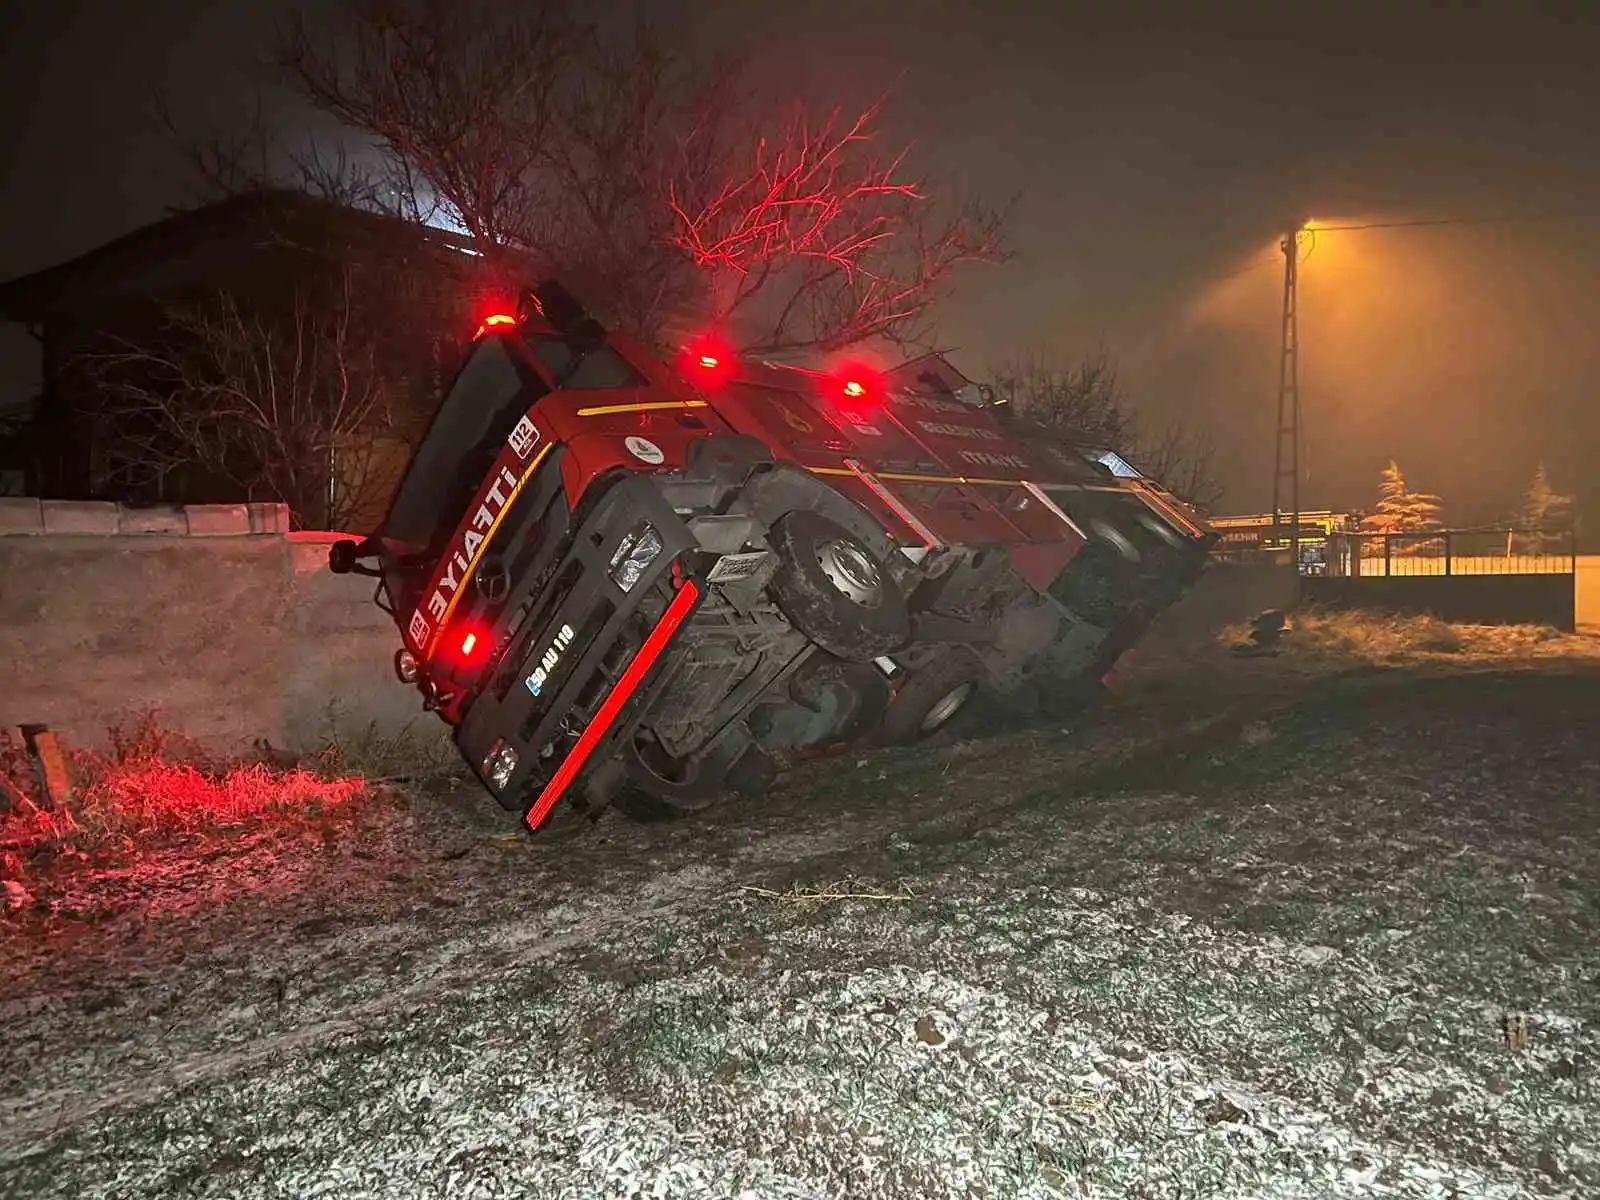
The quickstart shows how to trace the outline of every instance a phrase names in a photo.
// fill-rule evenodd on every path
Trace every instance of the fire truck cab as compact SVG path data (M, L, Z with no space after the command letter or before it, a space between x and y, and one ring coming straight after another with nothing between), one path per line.
M518 312L487 320L408 469L381 529L332 548L330 568L372 574L403 639L396 670L452 728L458 749L496 799L536 830L565 799L596 812L624 794L678 813L700 809L732 791L758 791L795 758L844 743L913 741L945 727L975 696L1096 679L1202 568L1213 535L1195 513L1112 454L1011 427L980 390L940 357L922 358L882 372L846 361L824 371L744 360L712 341L690 345L672 362L602 328L559 283L528 291Z

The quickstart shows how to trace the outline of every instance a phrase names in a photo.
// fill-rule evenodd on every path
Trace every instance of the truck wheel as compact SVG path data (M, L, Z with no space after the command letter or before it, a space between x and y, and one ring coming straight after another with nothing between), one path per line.
M880 726L879 739L890 744L909 744L930 736L946 725L970 703L986 673L978 656L963 648L952 648L909 676L896 693Z
M684 762L671 758L655 743L636 739L621 749L628 783L616 805L628 815L649 819L686 815L710 807L723 797L726 770L730 763L714 752L699 760Z
M769 586L776 602L796 629L825 650L839 658L857 662L869 661L901 647L909 637L910 625L905 599L896 582L860 541L837 523L808 510L789 512L774 525L770 538L781 562Z

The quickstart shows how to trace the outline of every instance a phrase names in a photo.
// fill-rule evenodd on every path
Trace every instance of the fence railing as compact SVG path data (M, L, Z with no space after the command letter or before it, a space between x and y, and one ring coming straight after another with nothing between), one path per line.
M1576 570L1575 533L1501 528L1410 533L1341 532L1330 535L1325 547L1325 562L1321 574L1342 578L1405 576L1502 575L1517 574L1573 574Z

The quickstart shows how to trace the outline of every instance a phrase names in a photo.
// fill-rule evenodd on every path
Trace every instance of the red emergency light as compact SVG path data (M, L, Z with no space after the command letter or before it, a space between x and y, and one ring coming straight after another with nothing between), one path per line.
M879 373L868 365L858 362L851 362L834 367L827 373L828 384L845 407L855 410L876 406L882 400L882 388Z
M476 331L475 338L483 338L492 328L514 326L517 322L516 317L512 315L503 313L496 313L486 316Z
M474 625L468 625L452 633L445 646L453 647L453 657L457 666L466 667L471 666L482 660L490 648L490 639L485 636L482 630Z
M737 356L732 347L712 335L704 335L693 340L684 349L682 356L686 372L691 379L703 382L713 382L726 377L732 368Z

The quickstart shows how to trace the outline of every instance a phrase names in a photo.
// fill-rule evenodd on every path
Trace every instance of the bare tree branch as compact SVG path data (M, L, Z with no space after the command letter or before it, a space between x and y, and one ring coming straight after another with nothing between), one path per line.
M674 317L700 308L703 287L698 271L675 243L676 222L669 199L673 194L703 200L752 106L739 59L723 56L700 60L682 51L681 40L640 20L626 33L609 37L586 33L578 61L558 99L559 136L551 139L546 164L555 219L544 255L589 290L614 321L649 339Z
M1125 396L1109 353L1103 348L1069 368L1060 368L1038 354L1004 366L995 375L996 393L1007 398L1016 416L1079 441L1101 443L1114 447L1127 446L1133 441L1134 416Z
M775 135L757 138L746 167L731 174L716 191L691 205L675 188L669 202L678 224L673 240L709 278L715 323L726 325L747 309L770 317L750 348L767 352L805 347L831 349L876 338L910 343L926 335L926 319L954 268L962 263L1004 261L1001 217L972 203L941 219L923 184L904 174L904 151L884 158L875 151L878 105L845 122L837 110L819 123L798 108Z
M1016 418L1080 443L1106 447L1124 454L1142 471L1181 498L1203 510L1212 508L1224 491L1215 475L1215 446L1208 432L1193 430L1182 417L1159 424L1141 418L1121 384L1109 353L1103 348L1069 368L1056 367L1040 354L1004 366L994 373L996 394L1005 398Z
M1212 511L1223 496L1223 488L1215 473L1216 445L1209 431L1194 431L1180 418L1157 429L1135 437L1133 450L1139 469L1159 482L1171 492L1202 511Z
M540 168L554 130L557 90L565 80L582 31L556 0L542 0L510 6L463 0L352 0L333 29L315 29L297 15L280 44L278 61L292 83L315 107L373 139L393 164L393 177L424 181L448 213L492 259L510 247L537 245L544 239L535 237L544 200Z
M365 491L385 483L364 470L362 449L397 435L391 396L375 360L373 342L352 329L352 279L346 271L331 289L298 288L286 315L274 320L244 309L226 292L198 305L166 310L160 335L144 341L123 340L84 357L80 364L100 386L97 415L112 432L112 470L125 485L195 469L236 486L247 498L280 500L290 505L298 526L322 521L333 529L372 499Z
M168 137L184 159L193 188L192 201L202 203L274 189L294 190L343 207L390 215L423 224L435 219L439 201L415 179L406 164L384 155L360 156L342 142L332 146L309 134L292 144L266 119L259 94L246 113L198 132L181 128L163 97L158 102L159 115Z
M301 97L377 146L394 193L435 200L503 272L552 269L572 276L607 316L649 338L686 319L723 325L754 351L837 347L876 338L904 341L921 337L957 266L1004 259L1001 216L972 203L953 207L903 171L903 153L883 153L878 144L876 106L847 121L836 114L817 122L797 108L784 121L768 121L737 59L699 59L643 21L620 33L590 27L560 0L510 6L479 0L346 0L341 21L328 27L296 20L279 46L278 62Z

